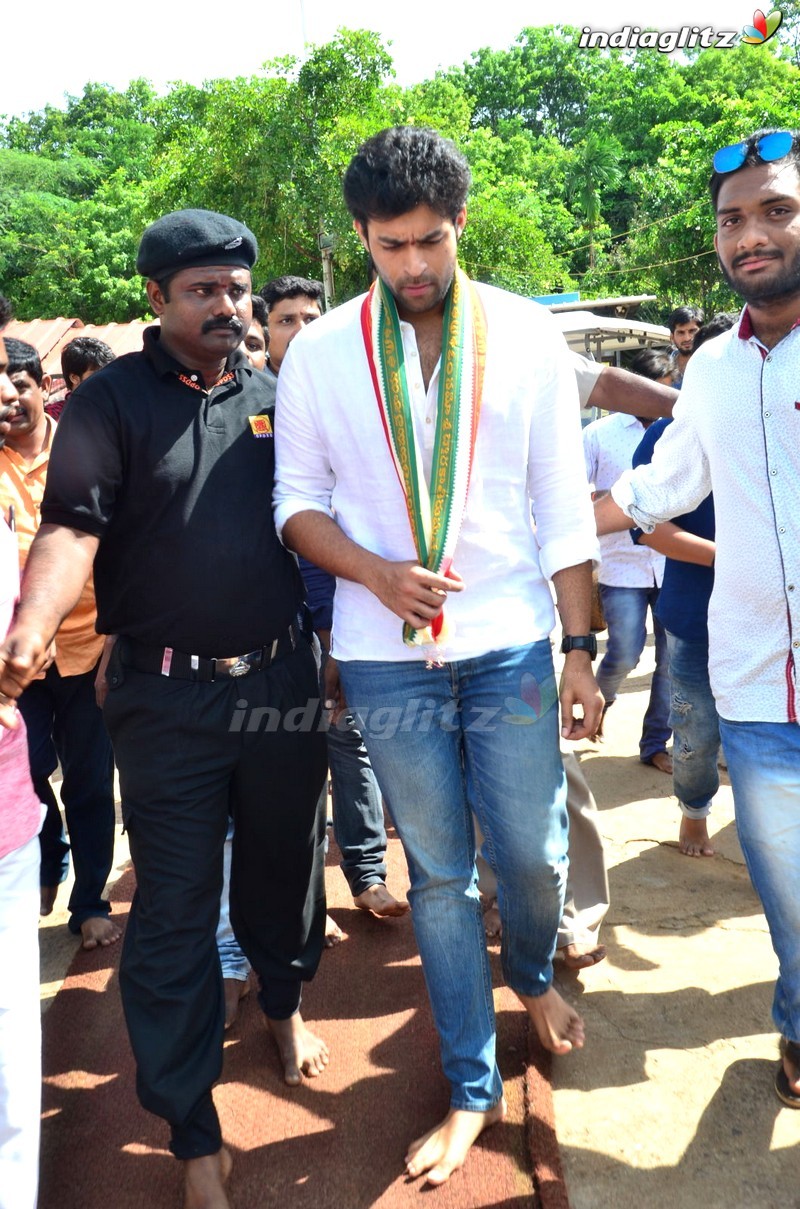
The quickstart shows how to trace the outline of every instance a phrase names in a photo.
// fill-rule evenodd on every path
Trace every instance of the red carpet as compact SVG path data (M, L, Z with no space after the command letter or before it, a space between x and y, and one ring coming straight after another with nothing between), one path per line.
M354 909L343 876L332 866L327 874L330 912L348 935L346 942L324 954L319 973L304 995L304 1016L329 1043L333 1059L324 1076L293 1090L282 1083L278 1061L253 993L246 999L227 1042L223 1077L214 1092L226 1140L235 1159L229 1194L236 1209L402 1209L426 1196L437 1209L568 1209L554 1128L548 1056L529 1034L527 1019L513 994L500 986L499 963L494 955L499 1058L509 1106L508 1122L487 1132L472 1151L465 1168L440 1189L428 1189L403 1177L403 1154L409 1141L445 1115L447 1095L409 917L381 922ZM136 1101L134 1071L118 994L116 970L119 948L76 956L66 980L44 1020L44 1108L40 1209L146 1209L180 1205L180 1169L166 1149L167 1126L142 1110ZM391 839L389 886L399 895L408 883L399 842ZM126 916L134 883L131 870L119 882L112 896L118 918Z

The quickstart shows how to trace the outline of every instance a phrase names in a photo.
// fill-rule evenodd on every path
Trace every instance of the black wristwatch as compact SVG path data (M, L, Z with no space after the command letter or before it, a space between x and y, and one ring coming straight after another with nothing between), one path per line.
M594 633L589 635L573 636L564 636L561 645L561 651L564 655L572 650L584 650L588 652L592 661L597 657L597 641Z

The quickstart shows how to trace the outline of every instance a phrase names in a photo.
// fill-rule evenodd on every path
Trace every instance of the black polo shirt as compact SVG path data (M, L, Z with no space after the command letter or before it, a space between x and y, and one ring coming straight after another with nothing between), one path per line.
M101 538L94 571L100 633L123 634L204 657L226 657L250 651L276 638L295 618L302 595L296 565L275 534L272 509L274 450L271 421L274 392L263 373L253 370L239 349L229 358L226 369L234 375L207 393L180 380L193 374L160 348L158 328L146 330L144 352L122 356L77 387L54 436L42 509L42 522L71 527Z

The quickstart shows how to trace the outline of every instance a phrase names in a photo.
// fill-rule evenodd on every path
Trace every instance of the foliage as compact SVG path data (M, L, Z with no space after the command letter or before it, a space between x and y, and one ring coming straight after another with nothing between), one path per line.
M257 283L286 271L320 277L319 235L333 238L337 298L342 300L365 287L367 265L341 200L341 178L361 141L386 125L407 122L433 126L463 148L473 172L468 225L461 247L463 263L474 276L525 293L576 288L585 294L656 293L661 318L678 301L698 301L711 310L734 302L717 268L707 186L712 151L762 126L794 126L800 102L800 0L786 0L781 35L766 46L696 51L678 60L654 50L581 50L578 30L560 27L526 28L507 50L477 49L465 64L406 88L393 83L391 58L377 33L347 29L299 58L274 59L253 77L174 85L161 97L142 79L119 92L101 83L91 83L62 107L0 121L0 288L13 299L19 317L72 314L98 322L139 317L146 302L134 269L137 244L145 224L169 209L198 205L231 213L248 223L260 242Z

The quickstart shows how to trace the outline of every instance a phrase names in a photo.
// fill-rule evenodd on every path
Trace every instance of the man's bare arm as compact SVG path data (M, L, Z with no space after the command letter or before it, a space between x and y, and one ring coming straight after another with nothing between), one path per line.
M560 687L560 697L562 717L562 738L576 740L596 735L602 714L603 699L593 673L589 652L574 650L565 655ZM565 635L585 635L589 633L591 612L591 562L586 562L554 573L553 577L558 609ZM583 719L574 717L575 705L583 706Z
M652 419L671 416L674 404L680 393L675 389L614 366L608 366L599 376L589 397L589 404L602 409Z
M412 561L402 562L390 561L368 551L347 537L332 518L320 511L309 510L294 514L284 525L282 537L286 545L316 565L336 576L359 583L368 588L388 608L404 621L417 628L427 625L442 609L447 593L462 590L464 585L460 578L447 578L429 571Z
M5 642L0 647L0 695L17 698L46 662L48 649L61 622L76 605L91 570L100 539L87 533L61 526L43 524L31 545L24 573L20 606Z
M714 565L715 551L715 542L690 533L671 522L664 522L655 528L651 534L642 534L637 543L648 547L659 553L676 560L710 567Z
M619 506L609 492L595 498L594 507L598 536L604 536L611 533L624 531L635 527L635 523Z

